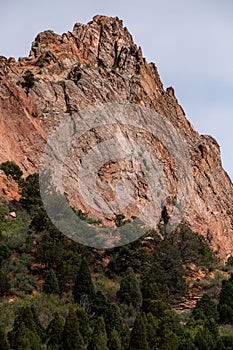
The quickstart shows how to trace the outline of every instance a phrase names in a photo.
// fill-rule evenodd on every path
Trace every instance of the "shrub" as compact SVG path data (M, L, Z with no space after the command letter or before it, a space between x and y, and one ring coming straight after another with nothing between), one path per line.
M0 165L0 169L4 171L4 172L8 177L10 174L15 181L19 181L21 178L23 174L23 173L18 165L14 162L10 161L6 161Z
M35 81L33 73L29 70L27 70L23 76L24 81L22 83L21 81L21 86L26 89L26 92L28 96L29 90L29 89L33 87L35 83Z

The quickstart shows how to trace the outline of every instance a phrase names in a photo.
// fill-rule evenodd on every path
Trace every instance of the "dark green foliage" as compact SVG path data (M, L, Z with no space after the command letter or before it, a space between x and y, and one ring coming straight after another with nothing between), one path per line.
M214 342L212 337L208 330L201 327L200 327L197 332L194 339L194 343L198 350L212 350L214 346Z
M144 265L148 261L148 257L145 250L141 245L141 244L140 240L137 240L129 245L114 249L112 258L108 265L108 275L114 278L116 275L118 276L126 272L128 268L132 268L133 267L135 271L141 271L141 270Z
M122 331L123 327L123 321L119 308L116 304L112 303L113 304L108 305L104 313L104 317L106 328L106 329L108 336L109 336L114 328L119 333Z
M34 212L32 211L37 210L42 207L42 201L40 196L39 181L39 175L35 173L28 176L25 181L22 181L21 186L21 191L22 197L21 201L23 205L29 212Z
M173 234L174 241L177 245L179 249L182 260L184 264L190 263L194 263L198 266L202 267L203 266L210 266L216 263L217 259L213 252L207 243L204 237L194 232L189 228L184 225L180 225L175 234Z
M147 334L145 320L143 315L141 314L140 314L136 317L135 321L134 326L131 332L130 340L130 344L129 349L132 350L149 350L149 347L147 339Z
M57 294L59 291L59 289L57 277L55 271L52 269L51 269L45 272L45 282L43 286L43 291L47 294Z
M162 339L161 344L159 348L159 349L164 350L177 350L179 346L179 340L176 334L173 332L169 330L170 331L167 331Z
M46 268L53 268L57 267L61 262L62 264L63 254L63 248L61 244L57 244L52 242L44 242L39 245L36 253L37 261L45 265Z
M233 324L233 274L231 274L231 276L229 280L223 280L222 285L221 294L220 292L218 308L220 317L220 322Z
M89 268L86 259L83 259L80 266L75 282L73 293L74 299L76 303L79 303L87 299L88 299L89 302L93 301L95 295L95 291L93 283L91 277Z
M38 338L39 338L37 330L37 326L35 322L34 323L34 319L32 311L30 307L26 306L27 307L22 307L19 311L15 319L14 323L13 328L8 334L9 341L12 348L13 347L14 348L18 342L18 338L23 334L23 336L28 338L26 335L26 330L30 331Z
M152 300L164 300L164 301L168 299L169 291L168 284L167 286L166 279L166 274L159 264L157 263L153 263L153 265L147 270L142 274L142 288L141 286L143 301L143 306L142 304L143 311L147 313L150 312L149 308Z
M192 315L197 321L197 319L201 319L201 312L206 318L210 319L212 318L216 321L218 321L219 316L218 313L217 308L215 304L212 299L207 295L209 294L204 294L200 300L199 299L195 307L192 311Z
M79 325L79 329L84 341L85 345L87 345L90 339L91 333L91 329L89 325L88 315L87 315L86 311L82 308L78 308L77 310L77 314Z
M85 348L84 342L80 332L79 330L79 326L78 319L74 310L70 309L69 313L66 319L66 322L64 327L63 336L64 341L63 342L63 350L84 350Z
M36 331L40 338L43 339L45 335L45 330L42 325L39 319L38 314L34 306L31 306L31 310L34 323L36 327Z
M6 161L0 165L0 169L4 171L7 176L12 176L12 177L15 181L19 181L21 178L23 174L23 173L18 165L14 162L10 161Z
M7 338L6 333L2 325L0 325L0 350L9 350L9 344Z
M159 341L157 331L158 333L158 326L159 322L157 318L150 313L147 316L147 321L146 325L147 335L148 344L150 349L155 349L157 346Z
M48 347L53 348L51 349L55 348L58 350L62 350L63 334L64 326L64 322L60 315L57 312L54 317L47 327L46 333L47 343Z
M93 332L90 343L89 342L88 350L108 350L107 343L107 336L106 332L105 323L103 317L98 317Z
M32 72L29 70L27 70L23 76L24 81L20 83L22 84L20 85L24 88L25 88L27 94L28 94L30 89L34 86L35 82L34 76Z
M168 299L170 302L174 302L178 301L181 297L185 295L187 291L187 286L184 279L185 271L184 271L181 257L180 252L177 246L173 244L172 240L168 238L162 241L160 245L154 254L154 264L160 267L164 273L164 284L169 290L169 294Z
M170 330L174 332L175 334L180 336L183 335L183 330L181 326L179 317L176 312L171 309L166 309L168 310L165 310L163 315L160 320L159 331L160 333L164 332L165 334L166 330Z
M125 326L122 331L120 335L121 341L122 349L129 349L130 340L130 336L131 334L129 328L126 326Z
M167 311L171 309L169 305L165 302L161 300L157 299L159 300L150 300L150 302L148 302L147 309L147 313L150 313L157 318L160 319L165 315ZM143 311L145 312L144 309Z
M11 251L6 244L2 243L0 243L0 264L5 260L9 259L11 255Z
M119 227L123 226L131 221L129 220L125 220L125 216L122 214L118 214L116 215L114 220L117 227Z
M138 308L141 306L142 300L142 296L137 278L134 272L131 268L129 268L126 273L124 278L122 280L120 285L120 289L117 294L117 296L120 302L128 305L132 304L134 308Z
M109 350L119 350L123 349L121 347L121 341L118 333L114 328L110 334L109 338L108 345Z
M181 339L178 349L181 350L197 350L197 348L194 343L192 338L191 338L189 334L186 338ZM221 350L220 348L219 350Z
M8 278L7 273L1 269L0 270L0 296L6 296L9 292L10 288L10 284Z
M14 323L13 330L9 333L8 334L10 344L12 349L24 349L37 350L41 350L41 342L37 332L37 328L34 322L32 313L30 308L26 307L27 308L22 308L16 318Z
M95 295L92 306L91 305L91 310L94 314L96 318L99 316L100 316L104 315L106 311L109 307L109 305L110 305L105 296L101 291L98 291Z
M220 345L224 347L222 349L218 348L216 345L216 350L223 350L221 349L227 350L232 350L233 348L233 335L232 334L226 335L221 336L221 341Z
M0 220L1 222L5 222L5 217L8 212L9 214L9 209L7 207L0 204ZM2 238L1 236L0 238Z

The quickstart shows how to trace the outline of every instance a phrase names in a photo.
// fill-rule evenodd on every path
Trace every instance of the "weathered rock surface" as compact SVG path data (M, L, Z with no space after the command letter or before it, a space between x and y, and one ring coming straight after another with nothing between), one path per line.
M212 137L200 135L196 132L186 117L175 96L173 87L164 91L156 66L152 63L147 63L143 57L141 49L135 45L130 34L119 19L97 16L87 24L75 24L73 31L60 35L47 31L40 33L33 42L29 57L21 58L16 62L13 58L7 59L0 56L0 161L12 160L16 162L26 174L37 171L44 146L48 136L61 122L74 113L88 107L105 103L123 103L130 102L155 111L169 120L182 137L190 153L193 177L193 190L189 200L190 205L185 212L184 221L190 225L192 229L204 235L213 249L218 251L223 260L233 253L233 185L222 167L219 146ZM176 198L178 187L177 170L172 157L168 153L167 149L150 135L137 133L133 128L129 131L137 141L142 140L161 161L165 172L171 198ZM121 168L128 176L136 171L132 165L121 162L111 162L100 169L99 180L110 202L114 198L113 183ZM95 145L109 138L109 128L89 130L76 148L76 158L80 159ZM137 193L134 197L135 201L145 205L147 188L142 179L136 182ZM72 192L71 203L82 210L89 212L90 216L98 216L97 212L86 205L79 196ZM35 84L27 93L20 84L27 69L35 75ZM129 206L124 213L128 216L138 214L133 206ZM126 133L123 126L119 125L111 131L113 135L119 132ZM66 189L67 194L72 188L72 180ZM170 202L170 207L175 203Z

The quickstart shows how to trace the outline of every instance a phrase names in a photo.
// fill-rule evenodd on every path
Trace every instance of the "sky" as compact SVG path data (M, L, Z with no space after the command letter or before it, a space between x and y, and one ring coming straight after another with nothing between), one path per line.
M1 9L0 20L0 55L17 58L21 56L27 56L32 42L38 33L47 29L51 29L60 34L72 29L75 22L88 23L94 15L100 14L120 17L133 36L135 43L142 47L144 57L150 62L156 62L164 87L174 86L176 95L188 118L200 134L208 134L216 138L221 147L223 166L233 180L233 138L231 133L233 126L233 0L225 0L119 0L115 1L107 0L42 0L38 1L20 0L0 0Z

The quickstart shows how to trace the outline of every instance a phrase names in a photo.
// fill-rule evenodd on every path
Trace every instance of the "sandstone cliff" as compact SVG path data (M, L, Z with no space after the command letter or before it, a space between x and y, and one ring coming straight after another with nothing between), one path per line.
M218 251L223 260L233 253L233 185L222 167L219 146L212 137L200 135L196 132L186 117L175 96L173 88L164 89L156 67L153 63L147 63L143 57L141 49L135 45L130 34L119 19L97 16L87 24L75 24L73 31L60 35L47 31L40 33L33 42L29 57L21 58L16 62L14 58L0 57L0 162L11 160L16 162L26 174L37 171L42 153L48 136L66 117L91 106L107 103L129 103L139 105L157 112L169 121L182 137L189 152L192 167L193 187L183 219L194 230L204 235L213 249ZM149 134L137 132L133 126L129 131L136 140L143 139L146 146L151 149L164 165L171 201L167 205L168 214L172 210L178 189L177 166L166 148ZM114 196L111 183L121 167L128 175L136 171L132 166L118 161L105 163L100 171L99 178L110 201ZM109 138L109 128L104 127L100 129L89 130L76 148L76 158L80 159L97 143ZM87 206L77 194L73 193L70 203L98 218L98 213ZM136 180L137 193L133 198L145 206L147 188L143 181ZM23 76L28 69L34 74L36 84L28 91L22 87ZM125 211L126 216L137 215L137 207L128 206ZM117 128L112 129L110 133L127 132L120 123ZM105 218L111 221L111 214ZM66 190L69 195L69 183Z

